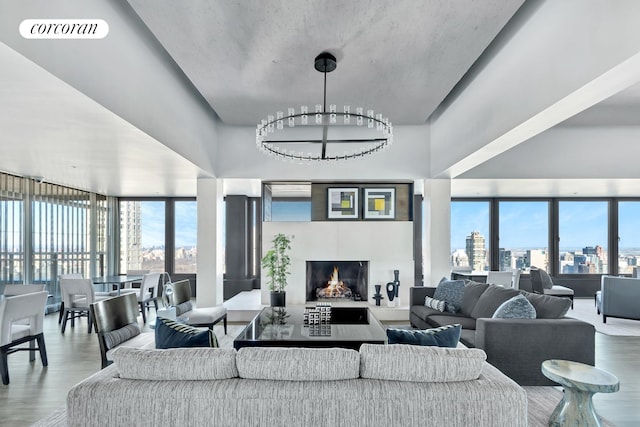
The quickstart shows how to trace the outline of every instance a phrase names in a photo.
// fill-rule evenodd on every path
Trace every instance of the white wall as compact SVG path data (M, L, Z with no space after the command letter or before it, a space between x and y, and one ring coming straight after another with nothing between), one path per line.
M388 221L382 222L366 221L356 222L352 221L346 222L335 221L315 222L264 222L262 232L262 250L264 254L271 246L271 241L278 232L293 236L290 255L292 261L291 272L286 290L287 294L287 304L304 304L306 291L306 261L321 260L334 260L339 261L358 260L369 261L369 304L375 304L371 297L375 293L374 284L381 284L384 294L384 285L394 279L393 270L400 270L400 305L408 305L409 287L414 286L413 235L413 223L408 221ZM262 304L270 304L267 277L262 273ZM381 304L386 304L386 298Z

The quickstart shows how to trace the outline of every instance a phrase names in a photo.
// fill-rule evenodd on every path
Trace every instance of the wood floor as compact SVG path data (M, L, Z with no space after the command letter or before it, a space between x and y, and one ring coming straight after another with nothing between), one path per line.
M7 386L0 385L0 427L27 426L65 405L67 392L75 384L100 369L99 349L95 334L88 335L85 319L73 329L68 327L64 335L60 333L57 321L57 312L45 317L45 337L49 362L48 368L43 368L38 357L34 363L28 363L28 353L20 352L9 356L9 371L12 382ZM598 333L596 337L596 366L615 374L621 381L620 392L609 394L597 394L593 400L598 413L619 427L640 426L640 337L624 337L610 336ZM216 329L216 334L221 334L223 329Z

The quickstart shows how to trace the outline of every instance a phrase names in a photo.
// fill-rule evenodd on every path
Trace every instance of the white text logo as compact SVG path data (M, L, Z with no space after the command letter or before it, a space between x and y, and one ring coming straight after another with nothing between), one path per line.
M19 32L24 38L31 39L100 39L105 37L109 31L109 26L104 20L98 19L28 19L21 22L19 28Z

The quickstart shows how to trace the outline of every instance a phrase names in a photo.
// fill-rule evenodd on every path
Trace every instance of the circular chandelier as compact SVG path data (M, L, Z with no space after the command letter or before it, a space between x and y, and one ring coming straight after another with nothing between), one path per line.
M388 119L370 109L365 112L362 107L357 107L353 113L349 105L345 105L342 112L338 112L335 104L330 104L327 112L326 92L327 74L335 70L338 64L334 55L324 51L315 58L314 68L324 74L324 93L323 104L315 104L315 111L309 112L308 106L302 105L298 113L294 108L288 108L286 116L283 111L278 111L275 116L269 115L256 126L256 147L266 154L280 159L303 162L316 162L358 159L383 150L393 143L393 128ZM294 127L322 127L322 132L318 139L308 138L298 138L282 139L287 132L291 132ZM354 137L352 132L345 132L344 127L360 127L360 137ZM328 137L330 133L343 133L342 137L336 136Z

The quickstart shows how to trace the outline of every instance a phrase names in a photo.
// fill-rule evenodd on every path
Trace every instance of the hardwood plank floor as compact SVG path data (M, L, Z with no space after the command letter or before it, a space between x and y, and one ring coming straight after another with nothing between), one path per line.
M33 364L28 362L28 353L24 352L16 353L9 356L9 370L11 382L8 386L0 386L0 425L4 427L18 427L27 426L66 404L67 391L75 384L100 369L99 350L96 335L87 333L87 325L84 319L72 329L68 327L64 335L60 333L56 312L45 317L45 335L49 365L46 369L42 367L38 356ZM598 413L619 427L630 427L640 425L640 358L640 337L626 337L610 336L596 333L596 366L615 374L621 381L620 392L609 394L597 394L594 398L594 403ZM216 334L222 334L222 326L216 326Z

